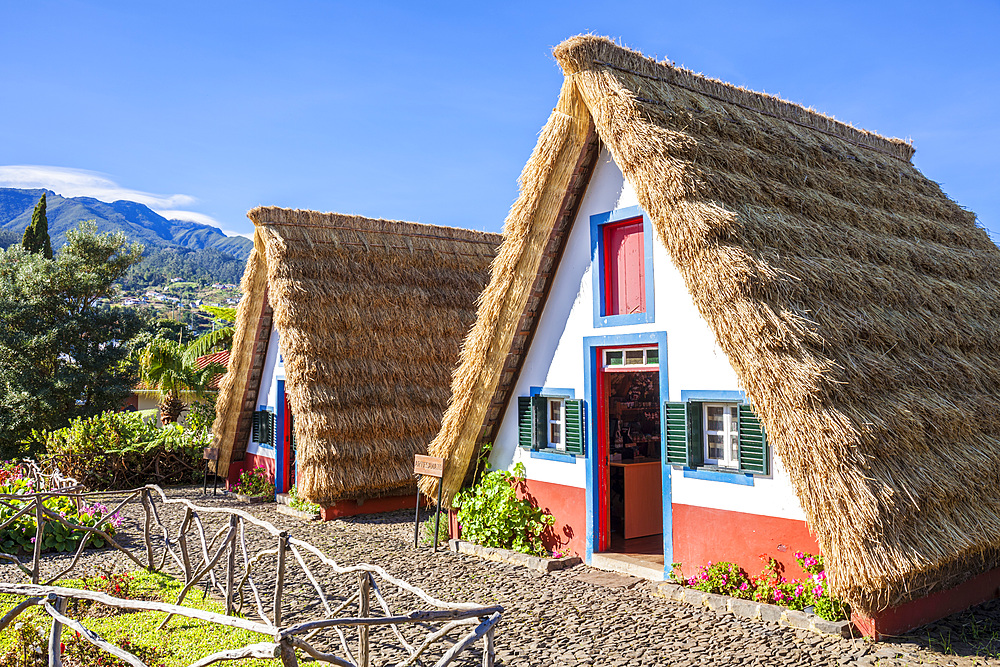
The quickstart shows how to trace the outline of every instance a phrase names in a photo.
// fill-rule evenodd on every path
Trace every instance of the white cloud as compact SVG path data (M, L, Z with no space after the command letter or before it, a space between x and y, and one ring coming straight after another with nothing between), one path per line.
M200 213L186 210L166 209L154 209L157 213L170 220L176 220L189 221L212 226L219 227L220 223L210 216Z
M241 236L253 240L253 234L251 231L250 233L231 230L226 229L222 229L223 233L227 236L231 237L236 236Z
M91 197L109 203L119 200L134 201L145 205L168 219L191 221L220 228L220 223L209 215L185 209L198 202L193 196L182 194L165 195L145 192L122 187L103 173L80 169L34 165L0 165L0 187L7 187L28 189L37 188L49 189L65 197ZM224 231L229 236L246 235L238 232Z

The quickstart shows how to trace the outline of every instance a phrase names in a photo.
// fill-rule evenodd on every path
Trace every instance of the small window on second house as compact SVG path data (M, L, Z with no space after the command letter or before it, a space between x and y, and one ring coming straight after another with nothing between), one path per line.
M645 257L643 220L641 216L620 222L607 224L602 227L604 254L604 316L637 314L646 312L645 275Z

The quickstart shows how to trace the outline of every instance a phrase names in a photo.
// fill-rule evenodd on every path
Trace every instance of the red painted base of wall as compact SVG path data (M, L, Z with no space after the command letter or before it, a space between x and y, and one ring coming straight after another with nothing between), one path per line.
M570 551L581 556L586 553L586 489L528 479L526 483L527 491L517 493L520 498L526 498L534 504L552 515L555 519L555 523L543 536L543 545L550 550L558 549Z
M979 575L953 588L930 595L878 613L872 618L852 614L852 620L864 635L876 638L897 635L1000 596L1000 567Z
M325 521L352 516L379 513L405 509L415 509L416 494L401 496L390 496L368 499L360 503L352 498L339 501L333 505L321 507L321 519Z
M674 503L673 508L673 561L681 563L685 576L693 576L698 568L710 562L727 561L734 562L751 575L759 574L764 565L759 555L764 554L774 558L784 565L786 574L790 579L805 576L794 557L796 551L819 554L819 547L804 521L684 505Z
M231 462L229 467L226 486L227 490L231 490L233 485L237 482L241 473L245 470L250 470L256 467L262 467L267 470L269 478L272 482L275 480L276 472L276 463L275 459L270 457L246 453L243 461L239 461Z

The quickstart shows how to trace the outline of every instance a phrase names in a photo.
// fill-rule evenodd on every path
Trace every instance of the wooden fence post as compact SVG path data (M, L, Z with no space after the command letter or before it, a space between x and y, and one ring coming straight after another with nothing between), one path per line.
M38 585L40 580L40 559L43 540L44 518L42 511L43 504L42 495L36 492L35 499L35 508L36 528L35 541L33 547L32 583Z
M360 595L359 604L359 617L364 618L370 616L370 599L371 577L370 573L366 571L359 572ZM358 667L369 667L370 663L369 656L369 626L365 625L359 626L359 644Z
M49 667L62 667L61 654L61 639L62 623L53 618L50 636L48 646L48 663ZM48 601L59 613L64 614L68 603L68 598L60 597L53 593L49 593L47 597Z
M281 623L282 605L282 600L285 572L285 561L288 539L288 535L287 531L283 531L279 534L278 541L276 582L274 597L273 608L273 623L275 627L280 627Z
M236 548L235 543L237 532L239 517L233 513L230 517L230 524L232 536L229 541L229 552L227 562L226 606L226 615L232 615L234 604L234 579Z
M485 638L482 663L483 667L494 667L495 661L494 632L494 626L487 631Z
M143 489L141 499L145 515L144 538L145 546L147 554L147 568L150 572L154 570L153 564L154 560L151 538L151 501L148 489Z

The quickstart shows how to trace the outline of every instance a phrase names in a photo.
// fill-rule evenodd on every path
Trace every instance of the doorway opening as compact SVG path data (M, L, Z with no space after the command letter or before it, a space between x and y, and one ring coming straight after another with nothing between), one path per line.
M664 564L662 493L660 378L657 347L636 346L623 348L604 348L599 351L600 370L598 376L599 493L601 519L599 549L605 556L622 555L639 567L647 566L662 573Z

